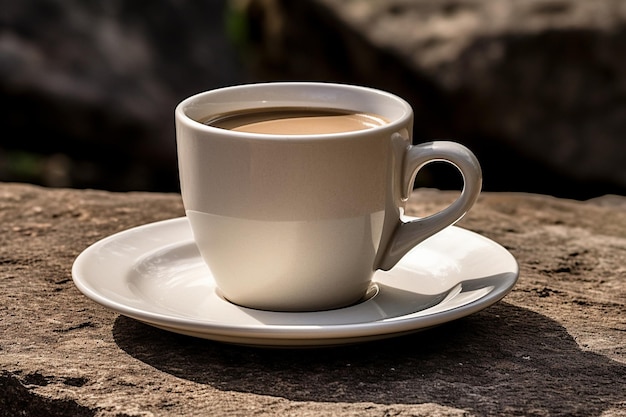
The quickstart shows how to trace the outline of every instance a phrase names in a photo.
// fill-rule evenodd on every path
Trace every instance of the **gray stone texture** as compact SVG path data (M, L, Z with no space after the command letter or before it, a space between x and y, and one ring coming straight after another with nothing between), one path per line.
M422 333L389 340L330 349L277 350L240 347L168 333L116 314L87 299L73 286L70 269L76 256L89 245L113 233L145 223L184 215L179 194L127 193L39 188L31 185L0 183L0 416L187 416L191 415L378 416L626 416L626 198L609 196L585 202L521 193L485 193L460 225L504 244L520 262L521 275L517 286L501 302L476 314ZM407 212L421 216L445 206L456 193L424 190L414 194Z
M0 180L33 181L47 185L114 189L177 191L173 107L184 97L203 90L255 80L309 79L341 81L384 88L408 99L416 110L415 141L447 138L463 142L477 153L485 169L485 188L492 191L527 191L584 199L609 193L626 195L626 2L619 0L215 0L201 2L157 1L152 2L49 0L0 0L0 122L5 133L0 141ZM453 171L433 167L418 179L421 186L455 188L457 177Z
M16 181L34 181L47 185L133 190L177 190L173 110L176 104L188 95L226 85L240 83L244 77L225 29L225 1L184 2L174 1L122 1L89 2L70 0L0 0L0 92L2 136L0 143L0 178Z
M244 10L257 25L249 38L253 69L267 78L328 79L370 85L394 92L407 99L416 111L415 141L449 138L463 142L476 151L485 168L485 187L490 190L522 190L582 198L608 191L626 194L626 4L623 0L346 0L309 0L294 2L286 0L252 0Z

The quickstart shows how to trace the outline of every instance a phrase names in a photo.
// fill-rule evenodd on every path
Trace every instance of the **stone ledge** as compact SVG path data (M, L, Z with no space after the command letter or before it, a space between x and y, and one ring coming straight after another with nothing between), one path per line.
M19 184L0 184L0 416L17 415L139 416L162 415L332 415L353 416L408 415L426 416L507 415L584 415L623 416L626 411L626 329L623 317L626 301L626 198L615 196L595 202L582 202L532 194L485 193L461 225L498 241L517 257L522 272L518 286L501 302L472 316L422 333L380 342L322 350L265 350L233 346L167 333L108 311L81 295L71 281L71 266L76 256L88 245L115 232L149 222L184 215L178 194L115 193L87 190L49 189ZM454 198L454 193L426 190L415 193L408 212L420 215L437 209Z

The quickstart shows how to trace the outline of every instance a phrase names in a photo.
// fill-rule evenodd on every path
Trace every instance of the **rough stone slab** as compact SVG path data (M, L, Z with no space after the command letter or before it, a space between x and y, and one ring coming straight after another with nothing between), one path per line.
M20 184L0 184L0 416L27 415L117 416L248 415L431 416L512 415L537 416L626 416L626 212L623 197L611 196L606 204L558 199L541 195L485 193L461 225L498 241L515 255L522 269L519 284L502 302L467 318L414 335L374 343L320 350L266 350L233 346L167 333L109 311L82 296L71 281L72 260L88 245L115 232L149 222L184 215L179 194L111 193L98 191L39 188ZM408 212L421 215L440 208L455 197L454 193L425 190L415 194Z

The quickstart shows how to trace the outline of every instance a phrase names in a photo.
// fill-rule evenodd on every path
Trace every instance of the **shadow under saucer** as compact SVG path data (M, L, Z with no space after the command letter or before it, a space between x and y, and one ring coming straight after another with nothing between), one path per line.
M206 384L219 389L281 397L296 401L372 402L382 404L412 404L435 403L485 414L550 415L597 415L613 407L622 407L626 402L626 366L598 354L582 351L563 327L553 320L524 308L501 302L480 312L426 331L406 336L367 343L320 349L261 349L227 344L166 332L123 316L117 318L112 332L119 347L135 358L163 372L201 384Z

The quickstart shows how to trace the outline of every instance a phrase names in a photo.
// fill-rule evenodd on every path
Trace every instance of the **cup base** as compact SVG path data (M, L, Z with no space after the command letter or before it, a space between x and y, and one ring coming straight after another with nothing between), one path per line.
M310 308L305 309L295 308L271 308L264 306L244 305L234 302L225 296L219 288L216 289L216 294L225 301L236 306L244 308L262 311L279 312L305 313L310 312L331 311L354 306L367 301L375 297L380 292L379 286L375 283L371 283L365 293L355 301L354 301L336 306L323 308Z

